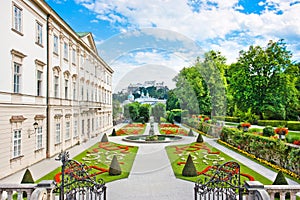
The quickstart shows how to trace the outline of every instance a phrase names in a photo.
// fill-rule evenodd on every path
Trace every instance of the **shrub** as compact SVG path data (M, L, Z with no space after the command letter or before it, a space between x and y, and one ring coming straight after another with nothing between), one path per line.
M120 175L122 173L119 162L118 161L116 155L114 155L109 168L109 175L113 176L118 175Z
M225 121L227 122L231 122L240 123L240 118L238 117L231 117L227 116L226 118L225 116Z
M279 171L277 174L277 175L272 185L288 185L288 183L282 171ZM276 193L275 196L277 198L279 198L279 193Z
M28 183L34 183L34 181L31 173L29 169L25 169L27 170L25 172L22 179L21 184ZM27 193L25 192L23 192L23 197L27 197Z
M104 135L102 137L101 142L108 142L108 138L105 132Z
M186 163L182 171L182 175L188 177L193 177L198 175L194 164L192 158L190 154L187 159Z
M190 129L188 135L189 136L194 136L194 134L192 130L193 129Z
M198 136L196 142L199 143L203 143L203 138L201 134L198 134Z
M287 127L289 130L300 131L300 122L296 121L288 121L287 123Z
M274 136L274 132L275 134L273 127L271 126L266 126L263 130L263 136L270 137L270 136Z
M34 183L34 181L31 173L29 169L26 169L25 173L24 174L22 179L21 184L26 183Z
M112 135L113 136L117 136L116 133L115 128L113 128L111 136Z
M286 125L286 121L280 120L258 120L258 125L261 126L271 126L273 127L284 126Z

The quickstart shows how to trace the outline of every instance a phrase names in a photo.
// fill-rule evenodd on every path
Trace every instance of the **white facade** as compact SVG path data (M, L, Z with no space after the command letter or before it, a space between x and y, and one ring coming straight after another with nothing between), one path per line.
M0 25L1 37L0 56L2 63L0 79L0 179L46 158L54 155L75 145L86 141L112 126L112 88L111 83L113 70L98 56L92 35L88 33L77 34L42 0L10 0L1 2L0 13L1 21Z

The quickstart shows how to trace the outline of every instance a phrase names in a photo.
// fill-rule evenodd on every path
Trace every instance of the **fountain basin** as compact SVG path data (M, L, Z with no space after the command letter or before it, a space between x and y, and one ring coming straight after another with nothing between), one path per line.
M175 142L183 139L183 138L179 136L169 135L156 135L150 136L151 138L150 137L149 139L149 135L138 135L136 136L128 136L122 139L123 141L139 143L166 143ZM155 139L153 139L154 136Z

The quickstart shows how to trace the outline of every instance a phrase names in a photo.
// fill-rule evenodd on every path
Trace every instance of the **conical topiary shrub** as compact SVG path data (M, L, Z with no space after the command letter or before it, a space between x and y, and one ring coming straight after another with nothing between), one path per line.
M29 169L26 169L26 170L21 181L21 184L33 184L34 182L32 175ZM23 197L27 197L27 194L24 190L23 195Z
M288 185L288 183L282 171L279 171L277 174L277 175L272 185ZM275 197L278 198L280 197L279 193L277 193L276 192ZM288 194L287 192L286 197L289 198L289 193Z
M122 173L119 162L118 161L116 155L114 155L109 168L109 175L113 176L118 175L120 175Z
M203 138L201 134L198 134L198 136L196 142L199 143L203 143Z
M188 177L193 177L198 175L194 164L192 158L190 154L187 159L186 163L182 171L182 175Z
M115 128L113 128L111 136L112 135L113 136L117 136L116 133Z
M194 136L194 134L192 130L193 129L190 129L188 135L189 136Z
M34 181L31 173L29 169L26 169L25 173L24 174L22 179L21 184L26 183L34 183Z
M108 138L105 132L104 135L102 137L101 142L108 142Z
M287 180L286 180L284 175L282 171L279 171L277 174L277 175L272 185L288 185L288 184Z

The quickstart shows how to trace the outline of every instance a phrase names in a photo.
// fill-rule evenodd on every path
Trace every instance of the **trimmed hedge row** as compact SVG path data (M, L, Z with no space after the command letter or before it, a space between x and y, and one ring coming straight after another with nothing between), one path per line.
M221 140L235 147L255 156L256 157L267 161L280 167L291 171L300 176L300 148L297 148L286 145L283 141L277 139L265 137L254 135L250 133L246 133L234 128L223 127L220 137Z
M240 123L240 118L238 117L232 117L226 116L225 119L226 122L229 122Z
M298 121L288 121L287 123L287 127L289 130L300 131L300 122Z
M258 125L261 126L270 126L275 127L282 126L286 126L287 122L283 120L258 120Z

